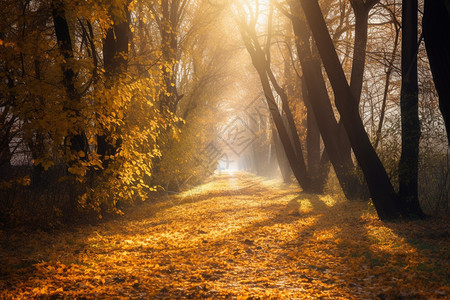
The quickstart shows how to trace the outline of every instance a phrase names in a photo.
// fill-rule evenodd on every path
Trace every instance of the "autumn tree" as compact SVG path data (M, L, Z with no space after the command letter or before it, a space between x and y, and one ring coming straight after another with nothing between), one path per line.
M246 8L251 11L249 19L248 21L241 14L241 19L238 21L244 43L252 59L253 64L259 76L269 109L290 166L300 186L307 192L322 192L326 176L325 172L318 177L313 178L308 171L306 162L298 133L291 110L286 92L279 84L270 65L270 49L271 43L270 38L271 24L269 20L269 33L265 47L261 47L255 28L257 24L258 10L252 11L250 5ZM282 113L281 113L276 102L275 94L281 99ZM283 119L284 114L286 118L286 123Z
M331 39L319 5L317 1L304 1L300 1L310 28L335 95L335 100L336 106L339 111L351 145L359 165L363 171L371 196L373 202L381 219L387 219L394 218L405 214L406 205L397 195L379 158L372 146L360 117L356 99L351 91L335 49Z
M139 61L139 67L145 65L146 71L144 75L136 66L140 57L129 55L131 24L132 19L127 12L132 8L127 1L119 1L112 6L101 3L87 2L72 2L55 0L50 2L40 1L8 2L2 4L4 14L1 29L2 72L7 75L1 82L2 123L7 125L2 133L3 151L6 165L14 163L13 170L22 170L23 176L35 184L31 190L35 194L18 193L17 204L29 197L40 199L42 193L49 193L51 186L59 186L62 190L55 196L55 204L41 205L40 210L50 209L48 215L57 214L65 216L75 215L73 210L87 211L114 210L118 200L127 201L146 198L145 194L154 188L144 181L152 174L152 161L159 153L157 140L159 128L173 122L171 115L163 117L160 110L156 109L158 101L156 96L163 88L160 80L162 68L156 56L148 56L145 61ZM13 188L20 178L16 177L1 186ZM36 172L26 173L24 166L34 164ZM92 170L105 169L101 176ZM74 180L67 181L67 174Z
M166 93L160 93L159 107L167 109L169 114L175 116L178 121L170 125L164 130L160 140L162 157L154 163L159 173L153 178L155 184L166 186L169 181L176 180L183 182L190 178L196 180L210 174L214 169L216 161L209 161L205 152L205 148L212 146L214 137L218 132L221 120L226 117L221 107L223 98L227 99L227 91L230 87L233 79L231 74L235 71L235 65L231 62L235 59L238 48L231 39L226 39L226 17L220 8L203 1L196 3L192 1L168 1L168 3L156 4L148 7L149 12L155 17L149 21L157 31L150 43L161 46L161 59L165 66L162 70L163 74L162 78ZM169 32L165 32L164 28L170 27Z
M359 199L364 198L363 189L355 173L347 136L341 125L336 121L328 93L326 83L322 75L321 65L316 55L313 54L309 30L306 25L305 21L299 13L299 8L296 3L290 2L291 13L285 11L285 13L291 20L297 39L296 47L299 59L302 67L303 79L306 88L307 94L310 99L309 104L319 127L326 149L334 168L344 193L348 199Z
M167 107L173 114L176 110L178 103L183 96L178 93L177 86L177 77L179 61L182 48L179 41L182 33L181 30L186 28L181 28L186 12L191 1L189 0L170 0L166 1L162 1L157 4L155 3L149 6L149 8L152 12L159 30L162 57L167 66L163 70L165 88L165 92L160 95L160 99L162 107Z
M102 43L103 63L105 74L105 83L106 87L112 87L116 84L121 83L120 78L123 78L126 74L128 63L129 42L130 38L130 22L129 24L130 15L127 2L118 2L118 4L111 4L108 10L113 24L107 30L106 35L103 39ZM113 128L108 129L102 128L102 133L97 136L97 151L103 163L103 167L107 169L108 161L107 156L110 157L115 155L121 143L121 138L114 138L112 133L120 128Z

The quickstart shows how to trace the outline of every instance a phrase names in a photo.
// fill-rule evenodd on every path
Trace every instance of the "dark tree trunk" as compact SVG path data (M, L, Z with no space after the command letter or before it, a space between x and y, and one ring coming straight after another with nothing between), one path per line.
M306 147L307 171L315 190L319 191L323 191L328 178L329 168L329 162L325 160L323 166L321 162L320 133L310 105L307 91L303 79L301 79L302 88L300 97L307 108L306 113L306 121L304 125L306 128ZM278 84L270 68L270 59L267 59L268 71L269 77L275 89L280 96L285 114L283 116L286 123L286 127L290 129L290 136L297 154L302 150L301 142L291 110L289 100L285 91L292 95L294 94L294 89L287 83L285 89L281 88ZM289 69L290 65L286 59L284 69L286 83L290 80L287 70ZM269 45L265 47L269 50ZM269 53L265 56L269 58ZM266 53L270 52L266 49Z
M9 99L5 101L3 108L0 114L0 125L1 123L0 132L0 178L3 178L3 175L9 176L11 167L11 162L12 154L10 146L10 143L13 137L13 127L18 117L11 113L11 109L16 101L14 92L12 91L14 87L14 79L7 75L7 83L9 90Z
M330 167L329 157L325 149L321 155L321 135L311 104L311 100L308 93L306 81L303 77L301 80L302 84L302 98L307 109L307 118L306 122L307 130L306 144L307 148L307 153L308 171L311 177L319 187L320 185L323 190L327 181Z
M70 65L74 57L73 54L72 41L70 35L69 28L65 14L65 9L63 0L53 0L51 4L52 6L52 13L54 24L55 32L57 39L59 49L64 58L65 62L62 64L63 78L63 82L70 102L66 105L65 109L72 112L77 116L79 116L80 110L79 103L80 105L80 96L75 87L74 81L75 79L75 74ZM70 145L70 149L78 153L81 151L85 153L84 157L87 158L88 146L88 142L83 129L80 124L74 124L74 129L75 133L68 136L66 143Z
M350 89L355 98L356 102L354 105L359 107L361 99L361 94L363 83L365 64L367 42L368 26L368 17L371 9L379 0L350 0L351 5L355 16L355 32L353 52L352 65L350 83ZM341 148L346 164L353 164L351 156L351 146L344 128L342 122L339 122L339 133L341 137ZM355 185L355 189L358 183L355 177L354 183L349 185Z
M166 90L161 93L161 108L166 109L173 113L175 113L177 109L179 101L184 97L178 94L176 78L177 76L177 58L179 50L178 39L178 32L180 24L180 17L181 13L184 8L185 3L179 0L173 0L171 1L167 0L161 2L161 9L160 30L162 49L162 54L164 62L168 64L172 68L167 68L163 65L163 76Z
M449 148L450 148L450 2L447 0L425 0L424 4L423 31L426 49L435 86L439 96L439 106L445 123Z
M354 96L358 103L360 102L362 88L366 54L368 23L368 18L371 8L380 0L371 0L367 1L359 0L350 0L355 16L355 35L353 55L352 64L352 68L350 84L350 88Z
M350 89L335 49L330 36L317 0L300 0L319 52L335 95L335 102L356 158L363 172L369 188L370 194L379 217L382 219L391 219L396 218L403 214L405 207L404 203L398 197L380 160L372 146L361 119L359 113L358 107L354 105L356 101Z
M418 112L418 88L417 65L417 24L418 0L408 0L403 2L402 7L402 57L401 64L402 78L401 97L400 101L401 111L402 137L402 147L401 156L399 164L399 195L403 201L407 203L408 214L412 216L421 217L424 215L421 209L418 198L418 171L419 143L421 133Z
M34 133L34 139L28 140L28 146L31 152L33 160L35 161L44 156L45 150L45 134L39 132ZM32 172L31 183L34 186L41 186L45 183L43 174L45 170L41 163L37 164L34 163ZM37 60L34 61L35 76L37 80L41 80L41 75L40 62ZM43 100L42 97L38 96L39 101L42 108L46 107Z
M318 192L313 190L310 179L308 176L306 166L304 160L302 151L296 152L291 142L291 138L289 132L286 128L275 101L270 85L269 81L265 72L262 67L257 67L261 82L269 108L273 120L277 129L281 143L293 172L298 182L303 189L308 192ZM253 64L256 66L260 65L257 61Z
M12 127L15 120L15 118L12 118L13 122L9 121L6 121L6 117L8 113L9 109L8 110L6 106L0 118L2 126L0 129L0 178L4 174L8 174L10 170L11 166L11 159L12 155L10 147L10 143L12 139L11 132Z
M362 193L363 189L354 171L354 167L351 158L350 148L344 145L349 144L347 135L344 130L340 127L336 121L322 73L320 63L313 56L310 49L310 37L308 27L298 18L294 17L291 19L295 35L298 37L296 45L299 59L301 64L305 83L308 92L309 104L317 122L329 159L333 166L342 189L347 199L351 200L360 199L364 197ZM349 151L344 151L347 147ZM292 6L291 9L296 9Z
M257 40L255 32L244 24L241 24L241 35L245 45L251 57L254 66L260 78L260 80L271 115L279 135L280 140L284 148L287 159L297 181L304 191L314 193L321 193L317 186L314 185L308 173L300 143L295 145L301 148L297 152L291 138L292 131L290 131L290 126L286 127L275 100L272 89L271 82L282 100L284 113L290 110L287 104L287 97L277 83L271 71L263 51Z
M301 143L300 142L300 138L297 131L293 115L289 106L289 103L287 95L281 86L279 86L275 77L270 68L268 61L264 61L265 65L266 72L274 88L279 96L282 103L283 117L283 121L285 122L285 126L288 131L291 141L291 142L294 147L295 152L299 160L304 160Z
M125 18L122 20L114 20L114 24L107 32L105 39L103 41L103 57L106 79L106 86L109 87L113 86L115 81L121 77L126 72L128 64L129 23L129 13L126 7L123 7ZM97 136L97 152L100 156L102 160L104 169L108 166L108 161L104 157L115 155L122 142L120 139L114 140L110 139L110 133L104 132L103 134ZM118 127L112 130L119 130Z
M320 160L321 156L320 145L320 133L317 126L315 118L311 110L307 110L307 118L306 122L307 128L307 135L306 140L307 152L308 172L312 178L319 178L320 174Z

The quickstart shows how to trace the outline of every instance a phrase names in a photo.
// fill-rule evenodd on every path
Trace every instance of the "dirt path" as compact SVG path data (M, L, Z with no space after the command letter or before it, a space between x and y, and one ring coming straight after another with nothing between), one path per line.
M448 219L442 218L416 222L379 223L368 204L343 202L339 196L316 196L302 193L295 187L245 174L224 174L216 176L208 183L165 201L140 205L118 220L109 221L95 227L85 226L53 235L42 232L1 232L0 265L0 298L13 299L44 298L49 299L129 299L220 298L243 299L273 298L286 299L316 299L322 297L326 299L418 299L445 298L450 295L450 283Z

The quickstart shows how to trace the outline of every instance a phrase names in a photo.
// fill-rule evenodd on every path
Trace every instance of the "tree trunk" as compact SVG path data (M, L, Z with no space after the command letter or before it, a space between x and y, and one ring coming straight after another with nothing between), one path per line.
M11 161L12 155L10 147L10 143L12 139L11 134L11 130L14 123L10 121L6 122L6 116L9 110L6 106L0 117L0 119L3 119L1 123L2 126L0 130L0 178L3 179L3 175L10 173L11 165ZM12 120L15 121L15 119L13 116Z
M319 193L321 192L317 187L312 184L311 179L308 175L302 149L296 151L293 145L290 134L291 132L286 127L282 118L273 94L271 83L272 83L280 96L281 97L286 97L285 93L284 93L276 82L263 52L257 40L255 32L244 24L240 25L241 35L245 45L251 57L254 66L260 78L261 83L272 119L274 122L291 168L299 184L305 192ZM286 113L289 108L285 104L288 99L283 99L283 109ZM301 147L300 142L297 146Z
M308 172L312 178L319 178L320 174L320 160L321 156L320 147L320 133L317 126L315 118L313 114L312 110L307 110L307 118L306 122L307 126L307 136L306 138L307 152Z
M322 190L324 188L327 181L330 167L329 157L325 149L321 155L321 135L311 104L311 100L308 93L306 81L303 77L301 80L302 84L302 97L307 109L307 135L306 139L307 151L308 171L311 177Z
M298 37L296 44L298 55L303 70L305 84L307 88L309 103L315 116L328 156L334 168L337 177L346 198L350 200L361 199L364 195L360 192L365 189L358 187L361 185L355 173L350 151L344 151L345 147L345 143L349 144L347 135L339 126L335 118L322 73L320 63L312 55L310 48L308 29L304 23L298 18L295 17L291 19L295 35ZM296 8L291 7L292 10Z
M112 87L115 81L119 78L126 72L128 64L129 23L129 12L124 4L123 9L125 16L123 20L115 18L113 26L108 29L105 39L103 41L103 57L106 79L106 87ZM111 140L110 135L105 128L103 134L97 136L97 152L100 156L102 160L104 168L107 168L109 160L105 159L108 156L115 155L122 142L121 139ZM118 128L114 128L111 130L119 130Z
M401 111L402 137L402 147L401 156L399 164L399 195L403 201L407 203L408 215L419 217L423 217L424 215L421 209L418 198L418 171L419 143L421 133L418 112L418 88L417 65L417 22L418 0L408 0L403 2L402 7L402 59L401 64L402 78L401 97L400 101Z
M257 67L257 69L269 108L271 115L277 129L279 136L281 142L285 151L288 160L294 174L300 186L307 192L317 192L312 189L310 178L308 176L306 166L303 157L302 151L300 151L301 159L298 156L291 142L291 139L288 131L286 128L275 101L270 85L269 81L265 72L262 67ZM259 65L255 60L254 65L257 66Z
M424 4L423 31L426 49L434 82L439 98L439 105L445 124L447 135L448 146L450 150L450 1L446 0L425 0Z
M80 111L80 96L75 87L74 81L75 79L75 74L70 64L74 57L73 54L72 42L66 17L64 4L62 0L52 0L52 13L54 24L55 32L57 39L59 49L64 58L65 62L62 64L63 78L63 83L67 93L70 102L65 106L65 110L72 111L76 117L79 117ZM78 154L80 151L84 152L84 158L87 158L88 147L88 142L81 124L76 124L80 121L75 119L74 130L75 134L70 134L66 139L70 149Z
M357 160L363 172L368 185L371 197L378 214L381 219L391 219L396 218L403 214L405 207L404 203L398 197L380 160L371 144L359 114L358 106L354 106L357 102L350 89L335 49L330 36L317 0L300 0L319 52L335 95L335 102L348 136L351 145Z
M270 82L279 96L282 103L283 117L284 122L287 129L293 146L298 159L304 160L301 143L300 142L300 138L298 134L293 116L290 108L288 99L287 95L281 86L279 86L275 77L270 68L269 61L264 60L264 66L267 74L270 80Z
M0 114L0 125L1 123L0 132L0 179L4 179L3 175L10 175L12 153L10 147L10 143L14 136L13 131L14 124L18 117L11 113L12 104L16 102L15 95L13 91L14 85L14 80L7 74L7 83L8 89L9 99L4 102L3 108Z
M178 32L180 24L180 16L184 8L185 3L183 1L175 0L171 1L167 0L161 2L161 9L160 30L163 60L167 65L162 67L165 90L161 94L161 108L167 108L171 113L175 113L179 102L183 96L178 94L176 78L177 78L177 71L178 67L177 58L179 50L178 39Z
M350 0L355 16L355 35L353 55L352 64L352 68L350 84L350 88L354 96L358 103L360 102L364 73L367 42L368 22L368 18L370 10L379 0L371 0L367 1L357 0Z

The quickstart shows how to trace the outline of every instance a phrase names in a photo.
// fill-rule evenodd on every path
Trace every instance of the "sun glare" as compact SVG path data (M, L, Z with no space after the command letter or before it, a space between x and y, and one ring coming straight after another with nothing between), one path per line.
M256 19L255 23L257 27L262 29L266 27L267 22L270 8L270 0L240 0L242 1L237 1L237 5L240 6L235 9L236 13L241 16L245 15L245 16L249 22L254 22Z

